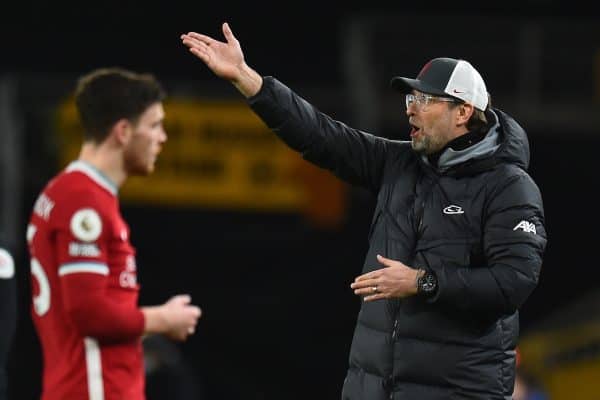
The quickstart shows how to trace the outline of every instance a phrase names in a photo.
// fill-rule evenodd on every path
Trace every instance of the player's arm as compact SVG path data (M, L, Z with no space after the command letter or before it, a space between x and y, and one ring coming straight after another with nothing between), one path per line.
M141 336L144 330L144 314L133 305L121 304L110 298L107 293L108 279L108 266L98 263L71 263L61 265L59 270L64 306L70 320L82 336L88 336L96 338L101 341L125 341Z
M107 262L111 230L110 221L103 213L103 208L91 194L84 192L71 196L77 199L77 204L68 206L55 212L59 213L56 239L59 261L58 273L60 280L64 308L70 320L82 336L91 336L101 341L112 342L127 341L138 337L145 333L162 333L174 339L182 340L194 331L200 312L199 308L190 304L189 296L176 296L162 305L139 309L130 299L122 300L109 296L108 291L110 270Z
M82 336L94 337L101 341L110 342L124 341L136 338L144 334L160 333L176 340L184 340L189 335L194 333L196 324L201 314L200 308L190 304L190 298L186 295L175 296L164 304L139 308L133 305L125 305L117 303L107 295L106 290L108 284L103 265L94 265L72 264L62 266L62 277L61 281L64 298L65 308L71 320ZM70 268L80 270L77 272L64 272Z
M106 214L106 206L99 201L94 194L87 191L72 192L69 201L54 210L55 241L59 278L64 309L69 319L82 336L94 337L102 341L126 341L142 335L144 328L144 316L135 304L123 302L108 295L109 273L108 257L112 226L111 221Z

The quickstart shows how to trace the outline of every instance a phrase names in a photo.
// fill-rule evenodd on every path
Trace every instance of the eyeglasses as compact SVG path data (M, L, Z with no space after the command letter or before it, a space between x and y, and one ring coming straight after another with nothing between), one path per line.
M450 98L445 97L441 97L420 93L414 94L410 93L405 95L406 108L408 109L410 105L414 105L421 111L426 111L428 106L432 102L447 102L456 103L457 100Z

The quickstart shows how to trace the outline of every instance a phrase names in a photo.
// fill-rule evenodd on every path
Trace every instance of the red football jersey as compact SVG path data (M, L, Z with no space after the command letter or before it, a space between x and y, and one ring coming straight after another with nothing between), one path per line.
M129 240L129 228L120 213L116 186L98 170L83 161L75 161L48 183L34 205L27 233L31 262L33 303L31 312L43 353L43 377L42 400L124 400L144 399L144 375L141 339L144 327L144 317L137 304L139 287L136 278L135 251Z

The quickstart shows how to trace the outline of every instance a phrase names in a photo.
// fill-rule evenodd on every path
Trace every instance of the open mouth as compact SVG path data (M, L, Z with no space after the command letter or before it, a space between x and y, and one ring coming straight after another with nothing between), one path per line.
M420 133L421 129L420 128L413 125L411 125L410 132L410 137L412 138L416 136Z

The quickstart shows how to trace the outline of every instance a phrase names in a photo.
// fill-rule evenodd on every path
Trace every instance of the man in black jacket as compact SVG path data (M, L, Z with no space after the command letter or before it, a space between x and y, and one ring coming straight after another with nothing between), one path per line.
M515 371L515 349L518 336L518 310L537 285L546 243L542 199L538 188L526 171L529 161L529 148L526 133L510 116L490 106L486 86L479 73L466 61L439 57L426 64L415 79L398 77L392 80L392 87L405 94L407 113L411 127L411 142L388 140L354 129L325 115L274 78L262 77L245 63L241 47L228 25L223 24L225 43L195 32L182 35L182 42L218 76L230 81L248 100L250 107L281 139L311 162L328 169L342 179L370 189L377 199L363 272L351 286L356 294L364 297L352 343L349 368L342 392L343 400L384 400L510 399L513 390Z

